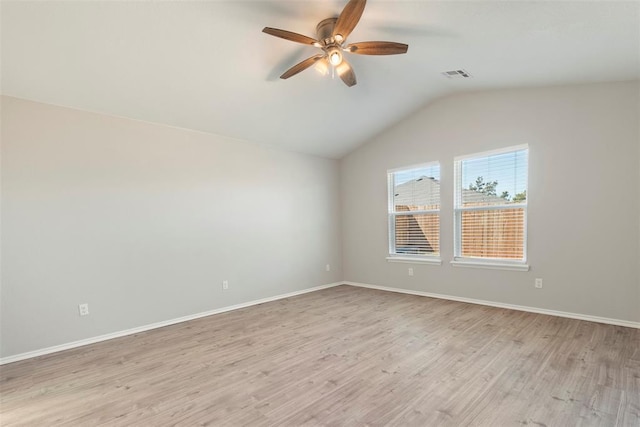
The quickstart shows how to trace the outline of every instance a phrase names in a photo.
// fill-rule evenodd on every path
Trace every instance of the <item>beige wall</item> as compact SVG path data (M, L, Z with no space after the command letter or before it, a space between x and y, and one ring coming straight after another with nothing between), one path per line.
M639 243L640 239L640 162L639 107L640 87L637 81L618 83L491 91L450 96L434 102L342 159L343 254L345 280L364 283L631 321L640 321ZM453 157L520 144L530 144L528 257L531 268L529 272L457 268L449 264L453 254ZM386 170L431 161L441 161L441 238L442 266L387 263L387 201ZM544 278L544 289L533 288L536 277ZM415 276L408 277L407 267L413 267Z
M9 356L258 299L335 282L342 278L340 244L339 169L337 161L280 151L222 137L3 97L2 104L2 271L1 356ZM89 302L91 315L79 318L76 306ZM222 292L221 280L230 280L230 290ZM325 264L330 263L333 270L325 272Z
M640 322L640 85L636 82L483 92L441 98L347 156L339 162L281 151L222 137L3 97L1 106L2 218L1 357L9 356L328 283L344 280ZM448 264L453 252L452 176L454 156L525 143L530 145L529 272L453 268ZM387 263L386 170L434 160L442 164L442 266ZM78 317L77 304L90 303L91 316ZM542 291L532 287L536 276L545 279ZM229 279L231 288L223 293L220 281ZM407 276L407 266L414 268L414 277Z

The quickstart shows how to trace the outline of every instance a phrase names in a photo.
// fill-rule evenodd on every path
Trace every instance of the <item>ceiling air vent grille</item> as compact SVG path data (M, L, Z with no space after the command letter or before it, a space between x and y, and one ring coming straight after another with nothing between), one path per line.
M442 74L448 78L453 79L469 78L472 77L466 70L460 69L459 70L455 70L447 71L443 72Z

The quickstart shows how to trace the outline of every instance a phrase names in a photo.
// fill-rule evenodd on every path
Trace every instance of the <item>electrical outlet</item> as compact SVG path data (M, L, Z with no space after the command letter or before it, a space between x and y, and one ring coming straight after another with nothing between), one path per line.
M80 317L81 316L84 316L89 315L89 308L87 303L83 303L85 304L79 304L78 308Z
M224 290L228 290L229 286L229 282L226 280L225 279L222 283L222 289Z
M413 276L414 275L414 271L413 268L408 268L408 274L409 276Z
M543 289L543 279L541 278L536 278L535 281L535 288L541 289L542 287Z
M326 264L326 267L325 268L327 272L330 271L331 271L331 267L330 264Z

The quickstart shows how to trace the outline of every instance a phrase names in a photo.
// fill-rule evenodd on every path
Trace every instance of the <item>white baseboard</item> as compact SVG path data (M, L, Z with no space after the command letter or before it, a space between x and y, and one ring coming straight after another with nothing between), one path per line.
M204 317L291 297L341 285L346 285L399 293L449 300L528 312L614 325L640 329L640 322L636 322L568 312L537 308L462 297L376 285L344 281L329 284L247 302L173 319L85 339L28 352L6 357L0 359L0 365L6 364L70 349L163 327Z
M0 365L6 364L53 353L125 336L196 319L212 315L248 307L312 292L337 286L343 284L343 281L306 289L238 304L169 320L146 325L112 333L102 335L46 348L19 354L2 358L0 358Z
M462 297L411 290L353 282L346 281L342 283L352 286L367 288L400 293L462 302L515 310L567 318L621 326L640 329L640 322L636 322L575 313L565 312L553 310L488 301Z

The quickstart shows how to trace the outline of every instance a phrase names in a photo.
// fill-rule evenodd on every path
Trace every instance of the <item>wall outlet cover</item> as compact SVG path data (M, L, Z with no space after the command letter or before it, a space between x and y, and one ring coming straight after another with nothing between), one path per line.
M85 316L89 314L89 308L87 303L82 303L84 304L79 304L78 308L80 317L81 316Z

